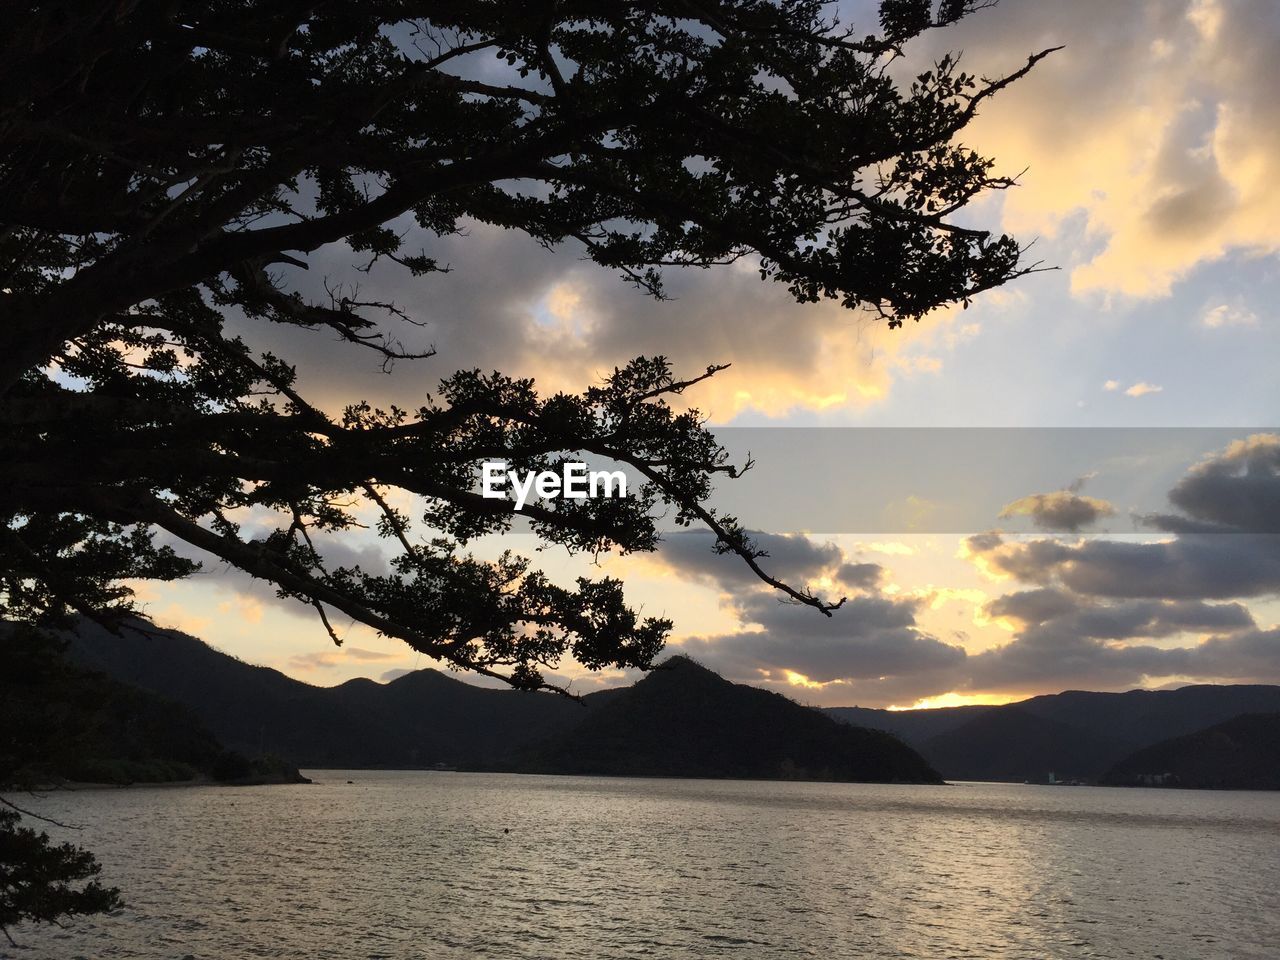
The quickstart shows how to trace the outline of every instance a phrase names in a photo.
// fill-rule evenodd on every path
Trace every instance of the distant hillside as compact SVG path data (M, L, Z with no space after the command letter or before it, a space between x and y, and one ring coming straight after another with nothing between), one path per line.
M313 687L266 668L250 666L184 634L147 627L147 634L128 630L118 637L86 624L69 648L76 659L139 687L163 693L186 704L223 742L238 749L277 753L304 767L423 767L446 763L460 768L744 777L808 777L817 779L935 781L938 777L916 753L885 734L850 728L778 695L730 683L688 661L679 659L630 688L597 692L577 703L554 695L475 687L432 670L416 671L385 684L358 679L334 688Z
M87 624L69 648L74 658L119 680L184 703L223 745L242 754L277 754L305 767L427 767L440 763L467 769L550 769L600 772L704 770L706 776L773 776L784 761L810 776L858 779L838 758L849 742L831 743L828 728L788 727L786 737L743 722L745 697L766 696L754 688L738 688L719 679L686 692L681 709L704 703L702 725L686 733L664 720L664 686L678 670L658 672L633 688L597 692L577 703L552 695L477 687L433 670L415 671L385 685L358 679L334 688L314 687L267 668L248 665L184 634L150 628L151 636L128 630L120 638ZM1128 754L1169 738L1191 733L1247 713L1280 713L1280 686L1201 686L1172 690L1117 693L1065 692L998 707L977 706L908 711L837 708L813 713L893 734L920 753L931 767L947 779L1045 780L1051 771L1059 778L1097 779ZM748 760L735 752L749 738L760 745ZM769 711L768 704L792 702L779 698L753 700L751 710ZM724 688L747 691L721 704ZM688 752L688 759L673 758L673 743ZM791 743L808 737L819 749ZM734 722L711 717L719 709Z
M66 660L56 647L31 634L0 625L0 784L27 786L69 781L118 784L168 782L200 779L230 782L290 782L303 780L296 770L275 759L252 760L223 746L188 708L167 698L128 685Z
M189 706L223 743L242 752L279 754L304 767L423 767L438 764L481 766L491 764L514 748L579 719L585 707L561 697L475 687L432 670L417 671L383 685L362 678L328 689L296 681L273 669L249 665L185 634L147 626L148 634L126 629L118 638L88 623L71 642L71 656L120 680L173 698Z
M996 707L963 707L907 711L837 708L826 711L834 717L893 732L919 751L944 777L951 779L1044 780L1051 771L1059 778L1097 779L1125 755L1171 737L1190 733L1247 713L1280 712L1280 685L1195 685L1174 690L1113 693L1069 691Z
M889 734L848 726L775 693L732 683L684 657L674 657L569 729L523 753L513 768L529 772L573 774L936 783L941 779L917 753Z
M946 733L960 726L969 720L995 708L981 705L913 710L892 710L858 707L840 707L824 708L823 712L844 723L888 732L918 748L935 736Z
M1111 785L1138 785L1224 789L1280 789L1280 713L1247 714L1194 733L1172 738L1140 750L1121 761L1105 774L1101 781Z
M1044 782L1053 774L1060 779L1089 778L1128 752L1128 743L1100 736L1080 727L1039 716L1019 705L983 711L957 728L931 738L921 747L921 752L951 779Z

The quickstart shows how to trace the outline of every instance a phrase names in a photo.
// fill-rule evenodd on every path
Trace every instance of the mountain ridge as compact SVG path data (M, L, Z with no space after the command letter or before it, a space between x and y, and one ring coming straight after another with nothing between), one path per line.
M276 754L308 768L375 767L551 770L552 760L564 771L574 766L564 737L586 717L628 695L635 686L596 691L575 702L556 695L480 687L430 668L410 672L384 684L360 677L334 687L317 687L221 653L196 638L173 631L127 632L122 640L88 624L72 641L70 653L80 661L122 681L186 703L227 747L251 755ZM898 711L853 707L815 709L816 715L891 734L918 752L944 779L1046 782L1049 778L1096 781L1130 754L1167 739L1191 734L1246 713L1280 713L1280 686L1192 684L1175 690L1108 692L1074 690L1037 696L1013 704ZM824 769L812 755L803 763L775 748L775 772L784 759L820 778ZM595 771L640 769L638 758L632 763L594 761ZM579 751L601 751L599 734L579 740ZM739 697L775 696L757 688L741 686ZM702 762L715 766L709 751ZM684 770L678 759L667 766Z
M1192 734L1247 713L1280 713L1280 686L1259 684L1212 685L1192 684L1171 690L1108 692L1069 690L1002 705L943 708L933 711L891 711L868 708L826 708L839 720L855 719L863 725L892 732L920 751L945 778L960 780L1046 781L1051 773L1057 779L1097 780L1126 756L1164 740Z
M576 701L553 694L477 687L432 669L414 671L382 684L360 678L332 687L317 687L221 653L192 636L152 628L115 635L86 623L70 641L72 657L121 681L184 702L228 746L282 755L303 768L451 767L480 770L650 775L941 782L918 753L886 734L849 727L778 694L730 682L685 658L674 657L631 687L595 691ZM612 747L603 747L603 731L609 731Z

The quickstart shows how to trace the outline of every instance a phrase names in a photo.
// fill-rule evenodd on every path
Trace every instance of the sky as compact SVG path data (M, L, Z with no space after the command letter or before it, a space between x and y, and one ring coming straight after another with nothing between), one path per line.
M359 399L412 404L452 370L476 367L535 377L543 390L582 389L634 355L664 353L684 372L732 363L689 399L733 439L773 430L773 486L743 496L737 512L770 549L771 573L850 600L833 618L784 604L698 534L672 534L656 554L589 561L547 551L537 561L551 576L620 575L634 604L676 621L670 652L686 652L732 679L778 690L809 704L909 707L1010 700L1073 688L1114 690L1202 682L1280 682L1280 324L1280 97L1280 7L1270 0L1008 1L913 43L902 71L955 49L975 74L1006 74L1039 48L1065 46L989 103L962 140L997 160L1000 173L1023 172L1018 188L991 196L968 214L974 222L1035 241L1033 256L1052 268L896 331L832 304L795 305L783 289L761 283L752 264L668 276L669 302L649 300L570 248L548 252L524 237L475 224L463 236L422 242L452 273L414 281L389 273L357 276L428 322L404 333L407 345L434 345L437 356L384 373L371 357L295 331L246 329L247 340L296 361L303 393L332 408ZM213 562L186 583L137 585L147 615L244 659L323 686L362 676L384 681L433 662L357 624L336 649L310 611ZM350 249L322 249L295 286L355 277ZM815 437L814 427L844 451L834 483L814 492ZM913 452L912 468L856 455L870 429ZM581 692L635 678L563 663L555 677ZM377 538L352 537L328 548L374 568L385 561ZM478 556L535 549L533 537L516 533L476 544ZM1026 428L1012 448L993 449L974 428ZM1135 427L1141 454L1106 448L1107 429ZM921 442L920 427L950 430L945 450ZM880 513L851 515L836 505L871 502Z

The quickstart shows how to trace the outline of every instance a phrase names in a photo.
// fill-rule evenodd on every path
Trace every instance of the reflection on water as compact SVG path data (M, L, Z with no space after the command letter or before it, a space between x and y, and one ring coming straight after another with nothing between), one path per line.
M121 887L131 908L118 917L78 921L66 930L20 928L14 958L398 958L824 957L1015 957L1274 958L1280 928L1280 795L965 784L940 787L534 777L440 773L318 772L316 786L99 790L49 796L39 809L85 827L74 838L98 852L107 881Z

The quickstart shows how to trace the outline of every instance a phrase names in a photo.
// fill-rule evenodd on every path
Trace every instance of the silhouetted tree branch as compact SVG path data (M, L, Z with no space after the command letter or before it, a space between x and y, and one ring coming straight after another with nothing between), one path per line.
M331 616L340 613L453 665L534 689L566 653L589 666L648 667L671 624L631 612L613 578L558 586L515 555L484 563L465 552L471 539L512 529L513 506L474 491L477 463L502 458L517 470L553 469L577 452L622 463L643 481L626 499L559 500L528 505L522 514L542 541L585 552L654 550L656 509L713 530L719 551L733 553L788 599L829 614L840 604L772 578L739 521L705 506L715 477L738 475L695 411L678 411L669 401L720 368L679 381L664 357L640 358L580 394L540 395L532 383L477 371L456 373L415 411L353 403L340 415L324 413L297 392L293 367L224 333L225 315L331 333L388 363L432 354L403 348L388 321L424 323L384 297L331 286L317 303L283 286L273 266L307 267L309 253L336 242L425 279L447 271L388 225L406 213L429 235L454 235L476 221L522 231L547 247L568 243L660 298L663 266L711 267L750 257L802 302L831 298L900 324L1028 273L1018 243L952 219L974 198L1015 182L955 139L986 99L1027 73L1047 50L994 80L969 76L950 55L901 85L885 69L912 38L990 4L971 0L884 0L877 31L860 36L819 2L414 2L385 0L321 3L132 1L20 4L0 49L0 482L6 516L0 547L0 591L10 618L56 622L75 612L110 624L131 609L127 578L177 579L196 568L152 535L197 546L315 609L336 643ZM323 538L359 527L367 515L395 552L388 571L325 564Z

